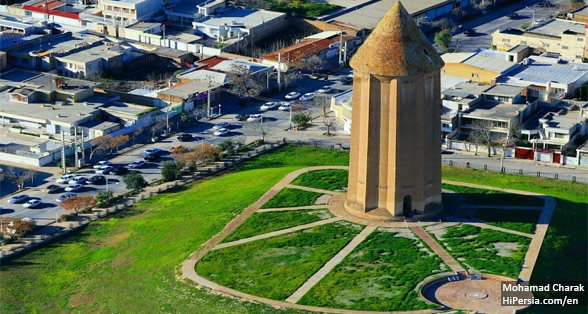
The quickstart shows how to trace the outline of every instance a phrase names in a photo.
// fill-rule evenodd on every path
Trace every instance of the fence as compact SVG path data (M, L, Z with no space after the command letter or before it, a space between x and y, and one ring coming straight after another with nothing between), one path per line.
M502 173L522 175L525 176L540 177L561 180L581 183L588 184L588 176L584 175L585 176L566 174L561 174L553 172L543 171L528 170L520 169L495 166L488 165L484 164L476 164L468 162L463 162L452 160L442 160L442 164L453 166L469 168L473 169L489 171Z

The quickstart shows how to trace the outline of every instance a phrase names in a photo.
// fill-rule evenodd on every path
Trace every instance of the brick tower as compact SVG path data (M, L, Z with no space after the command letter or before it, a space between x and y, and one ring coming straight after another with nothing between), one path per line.
M354 71L352 124L350 158L349 184L345 209L351 213L366 218L387 220L405 216L432 214L441 210L441 186L440 71L444 63L400 2L396 2L349 62Z

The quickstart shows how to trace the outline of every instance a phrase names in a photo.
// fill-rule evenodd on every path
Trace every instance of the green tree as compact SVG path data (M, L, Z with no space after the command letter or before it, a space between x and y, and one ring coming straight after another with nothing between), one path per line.
M236 148L236 146L233 140L231 139L225 139L224 141L219 144L218 145L219 148L225 153L229 156L233 154Z
M126 185L126 188L130 190L139 190L148 185L148 183L144 178L141 173L140 173L136 171L131 171L130 173L124 176L123 177L123 181Z
M161 171L162 175L162 179L167 182L175 180L179 177L181 172L182 166L181 164L175 161L167 161L162 164L162 169Z
M109 191L99 191L95 197L99 207L110 203L113 197L113 191L111 190L107 190Z
M579 4L584 5L585 3L585 1L583 0L571 0L570 3L575 4Z
M309 123L311 119L310 114L302 112L298 113L297 113L292 116L292 122L296 123L300 126L298 127L304 127Z
M451 29L447 28L443 28L442 30L437 33L436 34L434 40L435 43L440 47L441 51L445 53L450 51L449 46L451 42L452 38Z

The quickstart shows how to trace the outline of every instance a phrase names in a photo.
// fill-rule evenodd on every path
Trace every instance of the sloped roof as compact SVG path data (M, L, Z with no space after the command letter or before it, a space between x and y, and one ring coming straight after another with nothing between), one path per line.
M412 16L406 10L400 2L396 2L389 10L351 60L350 64L353 69L360 72L386 76L410 76L438 71L443 67L444 63L417 25Z

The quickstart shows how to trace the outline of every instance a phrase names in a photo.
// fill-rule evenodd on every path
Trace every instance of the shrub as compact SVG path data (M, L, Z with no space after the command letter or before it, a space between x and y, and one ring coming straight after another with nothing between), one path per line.
M140 173L136 171L131 171L130 173L124 176L123 177L123 181L126 185L126 188L130 190L139 190L147 186L149 184L148 183L144 178L141 173Z
M180 175L181 170L183 166L179 163L175 161L167 161L162 164L162 171L161 169L162 176L162 180L165 182L176 180Z

